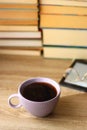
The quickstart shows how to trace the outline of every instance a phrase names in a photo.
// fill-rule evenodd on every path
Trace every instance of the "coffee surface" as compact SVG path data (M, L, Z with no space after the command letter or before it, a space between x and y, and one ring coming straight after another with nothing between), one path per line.
M37 82L30 84L24 87L23 87L21 92L23 96L24 97L29 100L34 101L40 102L49 100L55 97L57 93L56 89L51 85L47 83Z

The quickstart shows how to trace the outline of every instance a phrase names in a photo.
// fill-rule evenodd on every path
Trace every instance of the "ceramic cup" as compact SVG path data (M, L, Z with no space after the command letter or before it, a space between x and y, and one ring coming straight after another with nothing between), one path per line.
M17 94L13 94L8 98L8 102L11 107L14 108L18 108L22 106L30 113L35 116L40 117L44 117L48 115L53 112L54 109L57 103L60 96L60 92L61 92L59 84L53 80L49 78L41 77L37 77L35 78L29 79L20 84L19 89L18 87L18 92ZM53 98L46 101L33 101L28 99L24 97L22 93L22 89L25 89L25 87L33 83L38 83L36 82L46 83L52 85L56 90L56 94L54 98L53 96ZM13 104L12 101L13 98L18 98L19 102L19 104ZM40 91L39 92L40 94Z

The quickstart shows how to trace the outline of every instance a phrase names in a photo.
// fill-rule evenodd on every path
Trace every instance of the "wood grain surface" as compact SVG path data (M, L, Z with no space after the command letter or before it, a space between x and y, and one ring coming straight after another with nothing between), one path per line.
M17 93L19 84L23 81L30 78L39 76L44 77L48 77L53 79L58 82L61 78L64 72L70 65L72 61L70 60L61 60L45 59L42 57L40 57L16 56L0 55L0 130L82 130L82 129L86 130L87 128L87 93L71 89L61 86L61 94L60 99L58 103L54 112L47 117L43 118L39 118L32 115L26 111L23 107L16 109L11 108L8 104L8 98L11 94L16 93Z

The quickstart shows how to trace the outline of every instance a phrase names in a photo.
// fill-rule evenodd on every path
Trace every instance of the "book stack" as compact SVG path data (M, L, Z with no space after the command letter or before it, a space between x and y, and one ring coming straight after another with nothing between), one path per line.
M41 32L38 27L39 18L38 15L39 11L38 4L38 0L4 0L0 0L0 53L13 54L18 54L35 55L40 55L42 50L42 43L41 36Z
M44 57L49 58L66 58L71 59L75 58L82 59L87 59L87 1L85 0L40 0L40 27L42 28L43 36L43 43L44 53Z

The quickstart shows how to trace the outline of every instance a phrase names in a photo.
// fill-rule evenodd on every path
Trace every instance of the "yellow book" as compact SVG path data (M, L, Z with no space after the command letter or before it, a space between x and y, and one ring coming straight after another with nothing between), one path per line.
M38 19L38 9L37 11L29 10L0 10L0 19Z
M86 7L82 7L70 6L62 6L48 5L40 5L40 14L67 14L80 15L87 15L87 8Z
M3 9L26 9L31 10L29 9L37 10L38 6L38 4L29 4L23 3L25 4L20 3L16 4L18 3L7 3L9 4L5 3L0 3L0 8Z
M1 25L0 26L0 31L38 31L38 26L22 26L18 25L20 26L13 26L15 25L11 26L7 25L9 26L5 25L7 26Z
M44 57L47 58L53 58L68 59L87 59L87 48L81 48L77 47L79 48L71 47L64 47L66 46L62 47L58 46L60 47L56 46L58 47L50 47L52 46L48 47L45 46L44 49Z
M11 49L13 50L9 49L8 50L6 49L0 49L0 54L13 55L20 55L33 56L40 56L41 54L42 53L38 50L15 50Z
M41 56L41 53L43 49L41 48L43 47L0 47L0 54L13 55L20 55L33 56Z
M12 25L10 26L15 25L23 25L21 26L28 25L37 25L38 27L38 19L34 20L35 19L31 20L33 19L29 20L31 19L1 19L0 21L0 25Z
M49 29L43 28L42 32L43 30L43 44L46 45L63 45L78 46L87 46L87 30L78 29L80 30L76 29Z
M40 23L40 27L43 28L83 28L84 29L85 28L86 30L87 26L87 16L80 16L66 15L53 15L41 14L40 17L41 18Z
M38 0L0 0L0 3L16 3L20 4L19 3L23 4L27 3L25 4L34 4L38 3Z

